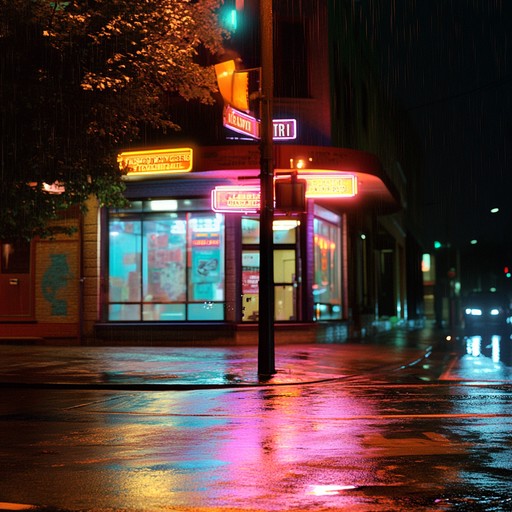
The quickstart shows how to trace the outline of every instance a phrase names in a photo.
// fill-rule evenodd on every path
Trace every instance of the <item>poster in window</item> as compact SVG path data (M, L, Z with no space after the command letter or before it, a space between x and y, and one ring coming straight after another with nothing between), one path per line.
M213 233L202 232L198 233L194 233L192 241L192 258L191 279L192 283L217 283L221 281L220 264L220 238L218 233Z

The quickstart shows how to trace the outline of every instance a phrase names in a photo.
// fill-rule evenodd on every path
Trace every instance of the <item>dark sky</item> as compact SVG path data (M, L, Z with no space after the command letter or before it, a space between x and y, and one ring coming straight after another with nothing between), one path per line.
M427 241L440 240L463 248L475 237L481 244L489 240L512 244L512 0L361 0L373 46L378 48L384 86L397 98L416 126L425 151L426 174L424 186ZM489 209L499 206L501 211L493 216Z

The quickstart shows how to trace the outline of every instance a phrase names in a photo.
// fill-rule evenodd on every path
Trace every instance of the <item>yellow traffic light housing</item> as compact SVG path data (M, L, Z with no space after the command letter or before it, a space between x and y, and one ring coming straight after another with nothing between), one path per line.
M249 78L248 71L237 71L235 60L229 60L215 65L215 69L219 90L225 102L236 109L244 111L249 111L249 105L248 84Z

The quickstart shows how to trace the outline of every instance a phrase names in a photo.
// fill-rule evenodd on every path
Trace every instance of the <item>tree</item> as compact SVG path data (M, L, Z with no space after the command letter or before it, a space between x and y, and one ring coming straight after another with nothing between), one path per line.
M217 22L217 13L222 0L76 0L50 2L46 0L0 0L0 239L52 235L61 228L47 224L63 210L73 205L83 205L86 198L95 193L103 206L120 205L123 200L123 186L117 159L118 150L137 140L143 127L162 131L179 129L167 107L170 98L211 103L216 89L215 76L210 66L201 65L199 56L212 55L220 51L226 34ZM48 185L63 185L64 191L58 194L48 192Z

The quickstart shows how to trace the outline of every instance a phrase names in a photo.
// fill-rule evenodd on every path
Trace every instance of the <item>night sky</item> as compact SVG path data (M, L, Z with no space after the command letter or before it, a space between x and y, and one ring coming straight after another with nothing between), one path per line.
M408 112L418 132L425 154L426 173L424 187L424 202L426 240L429 244L436 240L464 249L474 238L481 244L499 243L511 248L512 241L512 0L360 0L359 4L363 10L369 38L378 55L384 88L396 97L404 110ZM490 214L492 207L500 207L500 213Z

